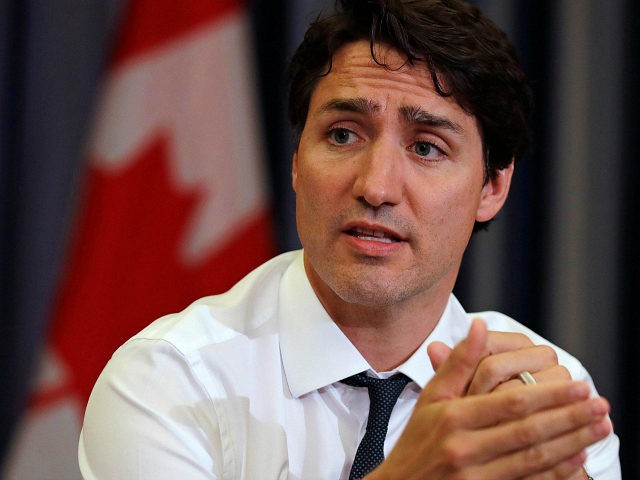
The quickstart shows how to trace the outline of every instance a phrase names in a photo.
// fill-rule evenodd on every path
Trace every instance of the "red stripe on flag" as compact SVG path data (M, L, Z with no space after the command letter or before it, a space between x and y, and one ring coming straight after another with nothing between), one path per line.
M240 10L244 3L240 0L137 0L130 2L123 23L123 28L119 36L119 40L116 44L112 61L112 68L137 56L159 47L206 24L235 10Z

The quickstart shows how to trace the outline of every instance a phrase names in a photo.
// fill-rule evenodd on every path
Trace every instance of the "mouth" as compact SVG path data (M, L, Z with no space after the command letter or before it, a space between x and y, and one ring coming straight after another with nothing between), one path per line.
M400 237L394 233L387 230L381 229L357 227L353 227L346 231L347 234L362 240L379 242L384 243L394 243L402 241Z

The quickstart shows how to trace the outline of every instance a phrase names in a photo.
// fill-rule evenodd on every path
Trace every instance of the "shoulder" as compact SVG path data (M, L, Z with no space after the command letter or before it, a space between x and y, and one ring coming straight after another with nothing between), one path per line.
M180 312L161 317L124 343L113 355L102 372L96 387L106 384L113 388L119 384L128 384L127 391L145 396L143 385L157 384L164 392L168 383L176 382L173 387L191 392L190 397L208 397L223 393L223 379L246 370L247 359L255 348L268 348L269 353L278 351L269 333L277 329L277 309L281 277L297 256L297 252L289 252L270 260L253 271L226 293L199 299ZM187 389L184 382L191 382Z
M256 372L262 365L256 358L279 361L279 349L271 325L277 322L277 307L281 278L298 255L295 251L277 257L257 268L226 293L197 300L183 311L160 318L129 340L116 351L97 380L86 410L81 441L81 464L86 469L109 472L109 478L134 478L141 458L161 474L158 478L201 478L188 469L194 466L203 472L222 471L230 432L249 417L241 409L246 407L246 402L227 400L241 396L257 398L262 384ZM272 380L278 386L279 377ZM253 355L258 350L262 356Z
M169 345L177 352L186 355L211 345L225 342L262 328L268 323L274 321L276 316L281 279L284 273L301 253L297 251L283 253L263 264L251 272L227 292L198 299L182 311L159 318L126 342L121 349L125 349L136 343L153 344L159 342Z

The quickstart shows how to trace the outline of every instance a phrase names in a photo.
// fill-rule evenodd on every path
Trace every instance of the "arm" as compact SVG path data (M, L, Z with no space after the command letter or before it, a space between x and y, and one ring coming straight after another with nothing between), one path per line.
M214 465L221 465L219 444L220 440L213 408L182 355L166 342L151 340L137 340L123 347L115 354L96 383L87 407L79 447L79 459L81 471L85 480L104 480L117 478L159 480L185 478L197 480L210 480L217 478Z
M607 415L609 404L602 398L589 399L589 386L581 382L566 381L552 382L518 389L464 396L487 347L488 333L483 323L475 320L467 338L456 347L439 367L435 376L422 392L412 416L400 439L386 460L367 477L371 480L401 478L405 479L420 478L438 479L467 478L515 479L524 478L568 478L580 472L585 457L584 448L604 437L612 430Z

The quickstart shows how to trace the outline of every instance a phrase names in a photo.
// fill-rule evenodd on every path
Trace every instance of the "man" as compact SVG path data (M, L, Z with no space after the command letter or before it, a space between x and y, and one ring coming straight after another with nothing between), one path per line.
M79 451L81 470L86 479L240 479L325 479L348 478L389 479L475 479L620 478L617 437L612 433L607 402L597 395L587 372L575 359L511 319L492 311L473 321L451 294L464 250L474 229L491 220L506 201L514 166L527 147L528 88L512 48L502 33L476 10L456 0L388 1L343 1L337 13L314 22L291 63L290 115L297 138L292 170L299 232L304 251L286 253L259 267L226 294L199 300L182 312L159 319L117 351L98 380L87 409Z

